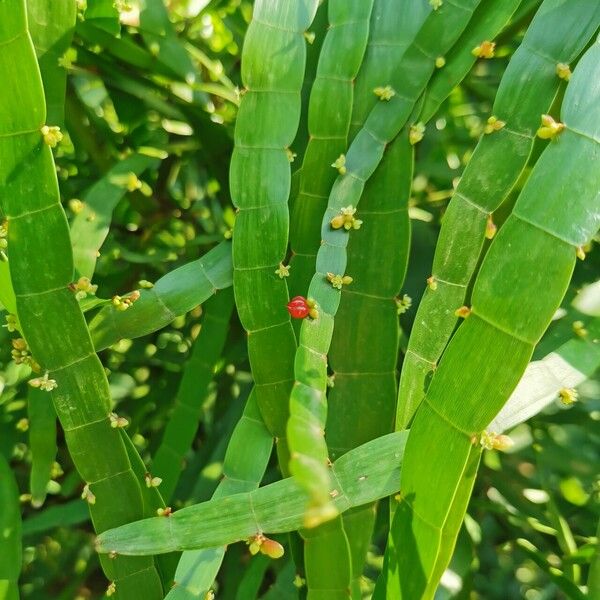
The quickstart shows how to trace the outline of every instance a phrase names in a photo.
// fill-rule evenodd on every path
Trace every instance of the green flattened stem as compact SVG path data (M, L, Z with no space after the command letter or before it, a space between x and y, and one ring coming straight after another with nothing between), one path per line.
M248 492L257 489L267 467L273 446L273 439L262 419L253 390L250 395L242 417L236 426L228 447L223 466L223 478L213 496L212 502L225 497ZM184 552L179 562L175 576L175 584L167 596L167 600L176 600L205 599L214 582L224 557L226 548L219 544L199 550L191 550Z
M406 271L410 239L408 211L413 165L413 147L409 142L407 132L403 132L388 147L381 164L367 183L361 202L361 215L366 225L354 233L349 242L347 273L353 277L352 284L343 288L330 354L330 362L333 373L333 386L329 393L326 434L328 446L334 460L346 452L370 440L393 431L397 389L396 382L396 365L399 342L399 330L396 298L400 291ZM360 581L372 531L374 516L374 507L362 507L343 516L352 552L353 562L353 587L355 595L360 592Z
M31 457L30 487L31 497L31 503L34 508L38 508L42 506L46 498L48 484L51 478L51 471L56 460L57 448L57 442L56 413L48 394L40 389L31 388L28 393L28 409L29 427L28 432Z
M427 383L456 325L455 310L464 304L467 288L479 261L485 238L488 219L507 197L527 164L542 114L549 111L561 83L557 73L557 64L574 62L600 24L600 5L586 0L575 0L566 4L560 0L545 0L532 22L521 45L512 58L501 82L492 112L500 128L482 137L462 177L444 217L432 268L432 276L418 309L401 373L398 403L397 428L407 427L426 392Z
M19 600L19 592L18 581L21 569L22 556L21 527L21 511L19 499L19 491L11 469L4 456L0 452L0 508L0 530L2 534L0 538L0 599L5 600Z
M169 501L176 487L182 467L183 460L192 443L197 431L202 411L202 406L207 394L209 385L213 378L213 370L222 353L229 326L233 305L233 293L229 289L207 301L204 307L203 321L199 335L195 341L192 353L186 365L175 400L173 409L165 429L161 443L152 461L152 475L162 479L160 490L165 500Z
M259 0L255 3L253 18L246 35L242 56L242 79L245 89L240 106L235 129L235 145L230 168L231 199L238 210L233 240L234 290L239 317L248 335L248 352L254 380L257 401L268 429L279 439L285 438L289 391L293 382L293 357L296 345L294 333L286 307L289 298L286 281L276 273L285 257L288 240L288 202L291 175L288 148L296 136L301 110L301 93L306 57L306 41L304 35L316 13L319 0Z
M118 431L111 425L109 387L103 367L95 354L83 316L73 293L69 288L73 275L73 261L67 221L60 204L55 168L50 147L56 132L47 129L44 93L33 46L26 28L25 6L23 2L0 3L0 79L8 90L0 98L0 208L8 223L8 249L11 277L16 298L17 312L24 336L34 357L53 384L51 394L74 464L96 501L89 507L96 530L100 531L139 518L143 513L140 485L134 474ZM117 598L161 598L162 588L152 558L118 558L102 559L104 571L115 586Z
M600 43L595 43L583 56L568 85L562 107L564 130L543 152L521 194L512 213L490 246L474 285L471 311L449 344L411 427L402 474L402 499L395 516L391 533L396 547L403 550L388 558L387 594L395 598L432 598L439 579L450 558L476 472L476 454L487 441L483 431L506 402L525 370L534 348L550 322L567 289L576 259L577 249L588 242L600 226L597 192L600 186L600 171L594 168L600 154L600 88L588 83L600 80Z
M27 0L28 26L35 48L43 81L46 100L48 122L59 126L63 124L66 81L68 59L65 55L70 46L75 26L77 10L76 0L66 0L59 2L52 0Z
M310 136L303 163L300 181L300 192L294 204L291 220L290 242L293 254L291 262L290 289L292 296L305 294L315 269L316 256L320 241L320 224L337 171L331 166L346 149L354 96L354 81L362 62L369 34L369 24L373 0L329 0L329 26L320 55L314 84L312 89L308 111L308 128Z
M158 280L151 289L140 290L140 297L127 310L122 311L111 305L103 308L90 322L90 331L96 350L100 351L122 339L136 338L158 330L172 322L176 317L191 310L208 299L220 290L230 287L232 283L231 243L223 242L199 259L186 264L172 271Z
M108 233L113 211L119 202L127 192L136 189L140 184L138 177L145 170L157 167L160 161L158 159L141 154L135 154L119 162L103 177L98 181L85 193L81 205L77 201L70 203L75 214L71 224L71 235L76 275L92 278L94 272L99 251Z
M159 518L147 519L106 532L97 538L97 549L101 554L116 550L121 554L147 555L180 550L216 547L247 539L261 532L267 535L288 532L302 527L304 511L308 496L291 477L249 492L239 493L215 499L174 512L169 518ZM337 461L332 468L337 493L334 500L340 512L369 503L397 492L399 488L400 463L403 455L407 432L397 432L379 438L349 452Z
M350 233L345 227L335 228L335 223L343 215L348 217L359 203L366 181L373 173L381 161L386 145L395 138L407 121L433 70L436 55L449 49L467 25L479 0L469 0L458 3L445 3L439 11L431 11L394 70L390 86L395 93L387 101L378 102L368 115L364 126L354 140L343 161L337 165L341 172L331 192L321 229L321 242L316 261L316 272L312 279L307 296L315 304L316 318L305 319L302 325L295 363L296 381L290 397L290 418L287 431L291 452L290 470L309 494L311 500L306 517L307 525L314 526L337 515L330 496L331 490L327 447L323 436L327 415L327 355L332 337L334 321L340 299L340 290L331 283L329 275L345 275L347 261L346 250Z

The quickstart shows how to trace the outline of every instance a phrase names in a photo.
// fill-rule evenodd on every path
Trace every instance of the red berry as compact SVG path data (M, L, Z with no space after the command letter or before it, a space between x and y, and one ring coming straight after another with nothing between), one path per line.
M302 319L308 316L310 308L305 298L301 296L296 296L290 300L290 301L287 305L287 309L292 318Z

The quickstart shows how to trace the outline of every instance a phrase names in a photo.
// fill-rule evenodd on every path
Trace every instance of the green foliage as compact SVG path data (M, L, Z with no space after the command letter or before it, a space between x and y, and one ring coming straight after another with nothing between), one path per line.
M48 600L103 598L195 600L322 600L594 597L598 594L599 334L598 85L600 9L596 0L209 0L0 1L0 437L0 598ZM295 295L310 314L291 320L285 304Z

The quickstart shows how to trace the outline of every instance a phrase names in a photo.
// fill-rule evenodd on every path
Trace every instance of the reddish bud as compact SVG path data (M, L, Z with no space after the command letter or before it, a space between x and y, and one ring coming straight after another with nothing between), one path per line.
M310 307L305 297L300 296L296 296L290 300L290 301L287 305L287 309L292 318L302 319L308 316L310 309Z

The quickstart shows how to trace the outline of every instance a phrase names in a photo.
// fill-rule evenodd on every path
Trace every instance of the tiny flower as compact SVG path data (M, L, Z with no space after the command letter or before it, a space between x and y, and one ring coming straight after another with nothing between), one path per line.
M33 387L41 390L50 392L58 387L57 382L53 379L49 379L48 372L47 370L43 376L29 380L29 385Z
M487 220L486 225L485 237L490 240L494 238L497 232L497 227L493 221L492 216L490 215Z
M151 282L147 280L141 280L138 282L138 286L143 289L151 289L154 287L154 283Z
M432 291L436 291L438 286L436 278L432 275L427 280L427 284L428 288Z
M296 574L293 582L294 588L295 586L298 590L306 585L306 580L303 578L298 574Z
M586 254L585 250L582 246L578 246L576 249L576 255L579 260L585 260L586 256Z
M335 386L335 374L334 374L327 377L327 381L326 383L328 388L334 388Z
M553 139L563 131L566 126L562 123L555 121L552 116L545 114L541 116L541 125L537 132L537 136L542 139Z
M352 277L344 275L344 276L340 275L336 275L332 273L326 273L327 280L331 283L334 288L341 290L343 285L348 285L352 283L353 279Z
M105 595L109 597L114 595L116 592L116 584L114 581L110 583L105 593Z
M68 201L68 206L72 213L76 215L79 214L83 211L85 205L84 204L80 199L72 199Z
M286 148L286 154L288 159L290 163L293 163L295 159L297 156L297 154L293 152L290 148Z
M443 2L442 0L429 0L429 3L435 12L436 11L442 6Z
M396 94L395 90L390 86L388 85L383 87L377 87L373 90L375 95L382 101L390 101Z
M412 298L405 293L402 298L395 298L397 309L397 314L403 314L407 312L411 308L412 304Z
M110 424L112 428L124 428L128 426L130 422L126 418L118 416L116 412L111 412L109 415Z
M80 277L78 281L70 285L70 288L75 292L75 296L77 300L81 300L85 299L89 295L95 295L98 287L97 285L93 285L88 277Z
M341 208L340 213L331 219L330 224L333 229L341 229L342 227L347 231L352 229L359 230L363 222L360 220L355 218L356 209L351 204L350 206Z
M559 78L566 81L570 80L572 73L569 65L565 63L558 63L556 67L556 73Z
M173 511L171 507L168 506L164 508L158 508L156 512L157 516L164 517L169 517L171 516Z
M208 590L204 597L204 600L215 600L215 594L213 590Z
M559 392L559 397L562 404L566 406L570 405L577 401L578 397L578 393L576 389L572 388L562 388Z
M425 125L420 122L415 124L411 125L409 132L409 141L411 145L415 145L423 139L425 132Z
M435 67L439 69L444 67L446 63L446 60L444 56L438 56L435 60Z
M146 473L144 478L145 480L146 487L150 488L157 487L162 483L162 478L158 477L153 477L150 473Z
M65 69L71 69L73 65L77 60L77 50L74 48L68 48L62 56L58 58L58 66Z
M494 116L490 116L487 121L487 123L484 129L484 134L490 134L494 132L498 131L505 127L506 123Z
M45 125L41 128L41 132L43 137L44 143L54 149L63 138L63 134L61 132L60 127L54 126L49 126Z
M108 554L107 554L109 559L113 560L117 558L118 554L115 550L108 552Z
M278 269L275 270L275 274L279 276L282 279L289 276L290 272L290 267L288 264L287 266L282 263L280 263Z
M26 418L21 418L15 425L16 429L22 432L26 432L29 428L29 420Z
M6 320L6 324L2 326L7 328L8 332L15 332L17 329L17 319L15 315L11 314L7 314L5 318Z
M90 489L89 485L87 484L86 484L83 489L81 496L81 498L87 502L88 504L93 505L96 503L96 497Z
M312 32L306 31L308 32L304 32L304 36L307 42L311 45L314 43L316 36L317 35L313 32Z
M469 317L471 313L471 309L467 306L462 306L455 311L455 316L465 319Z
M341 176L342 175L346 174L347 170L345 164L346 166L346 158L345 154L341 154L334 162L331 166L338 170Z
M124 297L116 295L112 298L112 303L115 308L120 311L124 311L131 307L140 297L140 292L136 290Z
M496 450L505 451L509 449L514 445L514 441L509 436L502 434L497 434L486 430L482 432L480 439L480 445L487 450Z
M588 333L588 331L585 327L584 323L579 320L574 322L573 321L572 328L575 334L579 337L583 338L587 337Z
M479 58L490 59L494 57L495 53L495 49L496 43L486 40L479 45L473 48L471 52L475 56Z
M5 221L4 223L0 224L0 250L5 250L8 246L8 222Z

